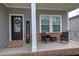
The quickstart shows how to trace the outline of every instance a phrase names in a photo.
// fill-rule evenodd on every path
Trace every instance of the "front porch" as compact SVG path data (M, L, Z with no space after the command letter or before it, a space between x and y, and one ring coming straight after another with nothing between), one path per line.
M70 40L69 43L48 42L46 45L45 43L38 42L38 44L37 44L37 51L35 53L37 53L36 55L40 56L39 55L46 55L46 54L45 54L46 52L45 51L53 51L52 53L50 52L47 55L75 55L75 54L79 54L78 50L79 51L79 42L76 41ZM25 44L21 48L5 48L5 49L0 49L0 55L21 55L22 56L22 55L35 55L35 54L32 54L33 52L31 52L31 47L30 46L31 46L31 44ZM77 49L76 51L75 49ZM43 54L42 52L44 52ZM55 52L58 51L58 52ZM66 54L63 53L66 53ZM66 51L66 50L68 50ZM38 54L38 53L40 53ZM27 48L28 47L28 48ZM62 50L63 50L63 51ZM29 54L28 53L29 53Z
M11 4L5 3L7 4L0 4L1 7L0 8L2 12L0 12L0 15L3 17L0 17L0 23L1 21L0 26L1 24L0 29L0 48L1 46L0 51L0 55L17 55L22 53L24 56L24 53L32 53L36 52L37 53L41 51L43 54L43 51L51 51L52 49L52 51L56 50L58 51L62 49L63 49L63 51L68 49L72 50L73 48L76 49L74 48L78 49L77 48L79 49L79 42L74 41L70 40L69 39L68 34L67 37L68 43L60 43L60 38L61 40L60 35L64 32L69 32L69 27L68 14L66 14L70 11L79 7L79 4L34 4L36 3L30 4ZM41 33L42 33L45 32L49 35L51 35L51 37L56 37L57 39L57 40L53 42L49 42L49 41L45 44L46 43L42 43L41 38ZM31 29L27 30L26 27L26 23L28 26L28 23L30 23L30 27L29 28ZM29 40L30 41L27 45L26 42ZM28 39L28 33L29 31L29 36L30 38ZM21 40L18 44L17 40ZM12 42L13 43L8 43L8 42ZM9 20L9 16L10 14L10 18ZM14 40L15 42L12 41ZM40 52L39 54L41 55ZM56 54L58 55L57 52ZM11 18L12 16L12 20ZM77 50L76 52L78 52ZM49 53L51 52L47 52ZM6 19L8 20L5 20ZM10 45L7 45L8 44Z

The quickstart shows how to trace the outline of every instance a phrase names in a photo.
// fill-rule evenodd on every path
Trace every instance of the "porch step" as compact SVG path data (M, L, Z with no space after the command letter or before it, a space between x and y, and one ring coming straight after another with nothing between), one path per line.
M12 40L14 41L9 41L7 47L8 48L13 48L22 47L23 43L23 40Z

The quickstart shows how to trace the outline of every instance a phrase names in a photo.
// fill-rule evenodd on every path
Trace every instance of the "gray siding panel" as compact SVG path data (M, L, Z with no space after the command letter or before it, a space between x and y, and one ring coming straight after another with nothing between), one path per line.
M62 31L67 31L67 20L68 16L66 11L64 10L37 10L36 13L37 19L36 17L37 25L37 32L41 32L40 31L39 27L40 29L39 25L40 26L39 22L39 18L40 14L51 14L58 15L62 15L62 25L63 23L62 27ZM9 14L24 14L24 16L25 22L27 20L31 21L31 10L30 9L26 9L16 8L9 8Z
M69 21L69 25L70 29L69 27L70 31L79 31L79 17L75 17L77 18L70 19Z
M71 18L69 21L69 31L70 31L69 35L70 39L77 41L79 41L79 17L73 17L75 18Z
M8 14L9 16L8 11L8 9L2 4L0 4L0 48L3 48L7 45L9 38L8 39L9 33L9 21L8 16L9 18Z

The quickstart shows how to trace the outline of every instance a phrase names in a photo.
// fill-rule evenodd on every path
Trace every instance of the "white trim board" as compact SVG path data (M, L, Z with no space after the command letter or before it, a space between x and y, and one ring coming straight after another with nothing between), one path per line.
M40 24L39 22L40 32L41 34L41 16L49 16L50 19L49 20L53 17L55 16L60 17L60 32L62 32L62 15L58 15L46 14L40 14L39 20ZM50 27L49 32L53 32L52 29L52 27L51 29ZM50 26L51 27L51 24L49 24ZM50 23L51 23L51 22L50 21Z
M11 16L22 16L23 20L23 27L22 25L23 29L23 41L24 39L24 14L9 14L9 41L12 41L12 33L11 28L12 30L11 23Z

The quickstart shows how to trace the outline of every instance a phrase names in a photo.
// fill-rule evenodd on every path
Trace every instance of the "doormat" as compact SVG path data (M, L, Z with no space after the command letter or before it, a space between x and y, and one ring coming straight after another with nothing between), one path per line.
M12 40L14 41L10 41L7 46L7 48L13 48L22 47L23 45L23 40Z

